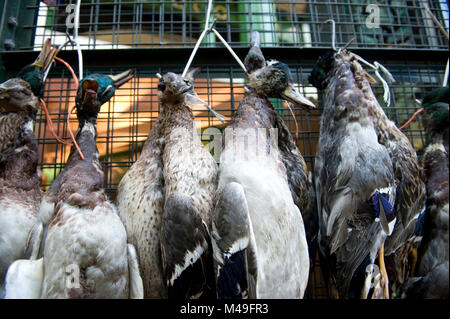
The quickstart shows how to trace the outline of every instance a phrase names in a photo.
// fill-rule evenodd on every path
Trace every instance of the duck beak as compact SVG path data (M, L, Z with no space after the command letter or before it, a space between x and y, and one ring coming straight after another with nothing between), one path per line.
M187 85L185 86L181 89L181 93L183 94L188 92L192 90L193 86L191 85Z
M109 75L109 77L113 80L114 84L117 88L119 87L128 81L132 78L133 78L135 74L135 70L134 69L130 69L116 75Z
M291 82L285 90L281 95L281 97L287 101L292 103L297 106L304 108L306 111L310 111L317 108L316 107L316 106L298 91L298 89L294 87L294 86Z
M89 80L85 80L82 85L82 90L84 95L83 100L83 105L87 104L89 102L94 101L97 97L97 93L99 85L98 82Z
M48 69L54 59L54 58L58 52L58 48L51 45L51 40L47 39L44 44L39 55L32 65L42 68L43 72L45 73Z

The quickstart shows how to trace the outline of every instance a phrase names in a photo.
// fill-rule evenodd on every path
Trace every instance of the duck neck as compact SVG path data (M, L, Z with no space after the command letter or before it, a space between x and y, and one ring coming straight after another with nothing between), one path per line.
M164 128L169 131L163 133L170 133L170 130L175 127L182 127L188 130L193 130L193 125L194 117L190 108L184 103L176 103L178 104L167 105L163 105L161 113L161 120Z
M233 119L231 124L234 126L255 127L271 128L275 126L276 117L276 113L274 107L270 101L265 97L260 96L256 91L250 88L247 91L243 99L240 103L239 107Z
M14 180L16 184L14 187L29 189L33 188L40 183L38 171L38 166L39 154L37 142L33 132L33 125L34 123L32 119L21 114L14 113L0 114L0 180Z
M97 134L96 125L96 118L95 121L91 119L92 120L79 120L79 127L77 131L76 138L77 143L86 160L90 162L94 161L98 161L98 152L96 144L96 138ZM82 160L75 146L72 147L68 162Z
M443 131L439 132L434 132L430 133L429 142L428 144L442 144L445 148L448 153L449 139L449 129L447 126Z
M27 144L30 139L35 140L33 132L33 123L32 119L20 113L11 112L4 114L0 113L0 160L7 154L9 154L14 151L14 147Z

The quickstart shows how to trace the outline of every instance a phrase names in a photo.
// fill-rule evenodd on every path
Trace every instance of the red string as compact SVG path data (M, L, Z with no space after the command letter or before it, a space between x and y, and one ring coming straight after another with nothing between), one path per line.
M409 124L418 114L424 110L424 108L421 108L419 109L412 115L410 119L403 124L399 129L401 130Z
M74 108L75 109L76 105L74 105L69 111L67 117L67 127L70 135L73 142L73 144L72 143L62 142L65 144L69 145L74 145L83 161L85 158L82 152L77 143L74 135L71 129L70 122L70 116L73 112ZM68 69L71 73L74 81L77 88L79 84L79 83L78 79L74 72L72 68L67 62L60 58L55 56L55 60L56 60L64 64ZM50 120L50 131L54 133L53 128L51 122L51 118ZM60 141L61 139L55 135L54 135L57 140ZM49 123L49 115L47 118L47 123ZM44 112L46 110L46 106L45 108ZM46 112L47 116L48 112Z
M51 119L47 108L45 103L43 99L42 98L40 99L41 107L45 114L47 122L47 125L49 129L52 136L59 142L63 144L69 145L73 145L72 144L71 142L68 142L62 139L55 133L52 120Z

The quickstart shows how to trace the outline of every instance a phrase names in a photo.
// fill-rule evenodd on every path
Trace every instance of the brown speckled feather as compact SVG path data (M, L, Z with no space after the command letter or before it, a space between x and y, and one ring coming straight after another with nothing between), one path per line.
M14 260L29 257L29 251L25 251L27 247L28 233L38 218L39 207L42 195L40 187L40 172L38 168L39 151L33 131L32 113L39 108L38 99L34 96L28 83L19 79L14 78L0 84L0 219L0 286L2 285L8 267Z
M172 211L174 207L189 208L182 202L178 202L178 198L186 198L189 204L190 213L198 213L202 219L185 218L190 222L203 221L209 227L213 198L217 185L217 165L211 155L203 145L198 137L192 112L186 103L184 93L193 94L192 89L193 78L184 79L172 73L166 73L158 85L160 101L162 105L158 119L151 131L142 153L136 162L125 175L119 185L117 200L120 215L126 227L130 242L134 244L138 253L146 298L166 298L169 294L168 284L170 278L180 278L184 269L173 276L172 271L183 267L184 258L191 253L185 249L191 249L190 243L177 243L178 247L166 247L161 239L177 239L176 234L168 233L172 229L163 229L163 225L172 225L169 221L178 220L176 214L183 214L184 210ZM170 197L175 201L166 207L166 202ZM191 225L195 230L198 226Z
M23 126L26 122L27 118L23 116L23 114L14 113L0 114L0 162L5 160L8 156L14 152L21 142L21 135L23 130Z
M128 241L136 247L144 288L144 298L163 298L167 296L162 276L162 264L156 261L160 258L160 245L159 232L163 213L165 189L164 184L162 159L163 139L161 137L161 116L151 130L140 156L123 177L118 187L117 203L119 214L127 230Z

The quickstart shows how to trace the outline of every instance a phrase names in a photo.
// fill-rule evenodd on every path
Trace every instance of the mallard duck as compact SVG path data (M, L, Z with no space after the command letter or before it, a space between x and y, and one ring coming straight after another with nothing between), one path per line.
M195 67L184 77L171 72L159 76L158 93L161 109L158 119L151 131L140 156L124 176L119 185L117 199L120 215L126 227L129 241L136 246L142 271L145 298L208 298L214 295L214 281L209 234L210 221L213 207L213 199L217 185L217 165L214 159L197 136L194 117L188 103L196 97L193 87L194 76L200 71Z
M48 39L34 63L25 67L19 72L18 76L0 84L0 297L6 272L11 263L17 259L29 257L31 252L26 250L27 239L29 231L38 218L39 206L41 198L40 181L40 172L38 168L39 150L33 131L35 115L39 109L39 99L43 86L42 74L47 72L56 51L51 45ZM35 81L35 75L41 81Z
M306 287L309 271L308 249L301 211L309 207L309 194L306 165L289 131L281 117L277 113L268 98L280 98L309 109L316 106L299 93L294 86L290 70L286 64L274 60L266 61L259 47L259 32L253 32L250 49L244 61L248 76L248 82L244 97L225 131L224 146L220 159L220 175L211 235L213 245L218 297L222 299L250 297L251 298L302 298Z
M413 278L406 292L406 298L448 298L449 294L449 179L448 153L449 133L449 121L448 117L449 103L449 87L443 87L432 91L424 97L422 104L423 109L422 116L423 125L429 136L429 144L425 150L422 161L424 171L427 194L426 211L422 228L415 231L423 234L423 238L418 251L418 259Z
M58 48L51 46L51 40L47 39L44 44L42 48L41 53L38 57L33 63L26 66L17 74L17 77L22 79L30 84L34 95L38 97L42 97L44 90L44 84L46 76L55 57L58 52Z
M379 296L389 298L388 284L404 279L404 274L393 279L387 276L383 255L388 255L398 266L406 268L404 256L408 254L410 247L405 248L411 239L419 216L424 210L424 186L421 180L421 171L415 151L407 138L386 116L377 101L370 86L371 77L362 69L354 54L345 49L337 51L329 51L320 57L311 74L309 81L320 90L326 90L321 120L320 137L314 166L319 218L319 233L318 240L321 253L328 261L339 298L363 298ZM382 290L371 282L378 277L376 269L380 269ZM378 267L373 266L378 254L379 260Z
M117 213L117 209L108 199L104 189L104 174L98 158L99 154L96 145L96 132L97 117L101 105L114 95L115 89L127 79L133 77L133 70L128 70L116 76L111 76L96 74L85 77L80 82L76 98L76 104L79 127L76 134L76 140L84 157L84 161L73 146L65 167L52 183L45 195L40 210L40 217L44 224L35 227L29 237L34 237L37 232L42 238L40 254L34 249L33 255L44 258L30 261L39 269L39 262L43 263L42 287L37 298L138 298L143 296L142 287L136 254L132 245L127 245L126 231ZM7 281L15 282L17 271L27 270L25 262L24 267L17 266L12 273L8 272Z

